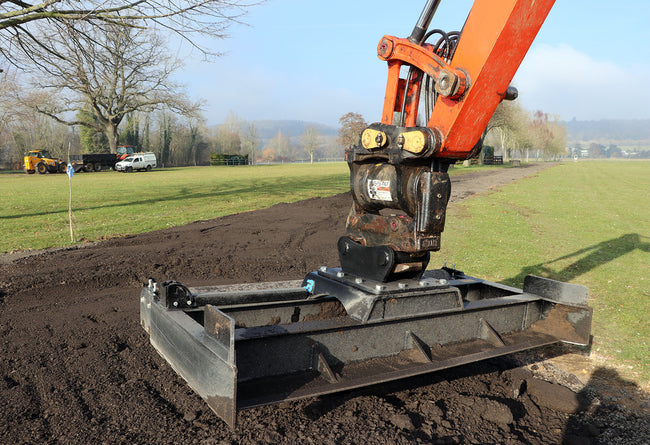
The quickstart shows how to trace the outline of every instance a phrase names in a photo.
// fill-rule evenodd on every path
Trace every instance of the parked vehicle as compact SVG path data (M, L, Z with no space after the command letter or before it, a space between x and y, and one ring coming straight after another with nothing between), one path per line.
M120 145L122 146L117 146L117 161L121 161L128 157L129 156L135 153L135 149L133 146L127 145Z
M119 158L114 154L110 153L92 153L93 154L70 155L70 161L76 173L82 171L89 172L98 172L104 169L114 169L115 165Z
M210 156L210 165L248 165L248 155L234 154L230 154L212 153Z
M63 173L66 171L66 163L60 159L56 158L52 158L47 150L31 150L24 156L24 169L27 174L33 174L37 171L39 174L54 173L58 172Z
M154 153L148 152L150 153L134 153L123 160L115 164L116 171L129 172L133 172L134 170L143 171L149 171L157 166L156 158Z

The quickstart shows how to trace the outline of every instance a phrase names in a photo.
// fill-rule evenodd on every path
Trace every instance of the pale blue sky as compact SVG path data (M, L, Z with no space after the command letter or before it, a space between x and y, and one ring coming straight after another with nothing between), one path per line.
M245 120L271 119L299 119L337 126L338 118L349 111L360 112L368 122L380 119L387 71L385 63L376 57L376 45L384 33L404 38L409 35L426 0L374 1L355 1L269 0L264 4L251 9L245 20L250 26L235 26L230 29L230 39L210 42L211 46L226 55L208 64L185 56L187 65L178 76L192 98L205 100L205 114L208 124L221 123L230 110ZM650 118L650 2L646 0L557 0L514 81L520 92L520 102L525 108L559 115L563 119ZM449 31L460 29L472 4L471 0L443 0L431 26Z

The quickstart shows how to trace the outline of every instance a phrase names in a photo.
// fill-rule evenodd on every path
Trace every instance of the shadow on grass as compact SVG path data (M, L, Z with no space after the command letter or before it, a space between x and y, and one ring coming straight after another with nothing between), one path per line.
M279 198L278 202L286 198L295 201L295 196L300 193L312 191L316 193L323 190L330 190L348 184L348 174L329 177L289 178L267 179L259 183L254 182L249 185L236 188L219 186L220 190L205 192L198 188L193 191L187 187L180 187L175 194L164 196L156 196L150 198L118 203L77 207L73 206L73 211L79 211L126 207L137 205L150 205L165 202L181 202L188 199L221 198L236 198L241 195L247 195L255 193L272 196ZM0 220L7 220L19 218L69 213L66 206L58 210L18 214L14 215L0 216ZM341 191L346 191L347 187Z
M516 286L521 286L526 276L530 274L567 282L590 271L595 268L618 258L637 249L650 253L650 242L648 237L634 233L623 235L617 238L601 242L546 262L524 267L519 274L511 278L505 279L501 283ZM573 263L558 271L553 270L550 266L557 262L577 257Z

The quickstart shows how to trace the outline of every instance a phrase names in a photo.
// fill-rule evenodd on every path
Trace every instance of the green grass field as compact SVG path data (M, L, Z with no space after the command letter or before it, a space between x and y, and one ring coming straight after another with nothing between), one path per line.
M93 241L128 234L135 234L270 206L279 202L291 202L314 197L329 196L349 189L349 176L347 164L341 163L258 166L179 168L127 174L114 172L84 173L75 174L72 180L73 225L76 240ZM3 235L0 245L0 252L66 246L70 245L68 206L69 188L67 175L16 175L0 175L0 189L4 203L0 212L0 225Z
M544 171L537 175L450 207L441 252L433 255L432 266L439 267L444 259L469 274L520 287L528 273L586 285L590 290L590 304L594 309L594 350L633 365L644 379L650 380L650 281L650 162L568 162ZM123 174L108 172L75 175L72 181L74 225L77 240L91 241L129 234L134 234L269 206L279 202L291 202L312 197L332 195L349 189L347 164L343 163L268 166L180 168L143 173ZM17 175L0 175L0 192L4 199L0 213L0 252L71 245L68 224L68 178L64 175ZM461 174L477 168L455 168L452 174Z
M195 167L155 170L149 173L124 173L108 172L75 174L72 180L72 202L75 241L93 241L129 234L136 234L230 214L264 208L280 202L292 202L313 197L328 196L349 190L349 172L346 162L330 163L245 166L229 167ZM0 212L0 227L3 235L0 241L0 252L71 246L68 215L69 187L67 175L26 175L21 173L0 175L0 192L4 198ZM454 169L453 174L464 174L481 168L474 167Z
M634 162L583 162L563 164L512 184L451 207L447 219L447 228L443 236L443 249L436 257L456 263L457 267L469 274L520 287L526 274L531 274L586 285L590 292L590 304L594 309L594 350L633 364L646 381L650 380L650 257L650 161Z

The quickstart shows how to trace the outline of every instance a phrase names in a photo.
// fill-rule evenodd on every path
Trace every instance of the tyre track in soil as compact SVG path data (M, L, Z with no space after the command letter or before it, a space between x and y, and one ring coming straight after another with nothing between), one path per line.
M575 443L633 443L641 437L648 418L620 410L616 405L581 399L571 390L571 375L537 395L533 389L542 382L528 370L539 362L526 356L497 359L390 384L323 397L247 410L239 414L237 430L231 431L184 383L153 349L139 323L139 289L148 278L175 279L189 285L221 284L298 279L321 265L337 265L336 240L343 230L351 199L348 193L331 197L277 205L270 208L72 248L0 255L0 443L360 443L561 443L564 439ZM451 206L474 194L535 174L550 165L536 165L520 169L510 168L453 177ZM621 425L629 426L634 436L619 430ZM579 416L570 411L584 409Z

